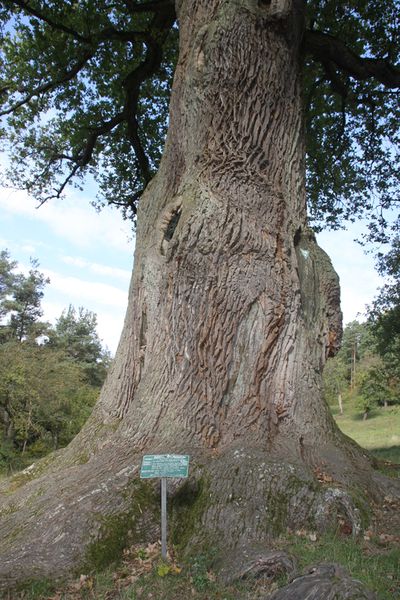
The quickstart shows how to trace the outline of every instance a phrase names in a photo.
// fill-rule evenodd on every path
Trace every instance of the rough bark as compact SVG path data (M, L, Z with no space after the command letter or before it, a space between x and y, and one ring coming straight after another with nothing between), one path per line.
M173 541L181 545L215 545L225 552L220 565L228 565L232 548L268 545L275 534L297 526L323 530L342 518L356 536L361 531L364 504L382 495L382 487L393 485L373 474L367 455L338 432L322 398L321 373L326 357L336 351L341 333L338 279L326 254L318 247L306 221L300 55L303 26L303 1L259 2L252 0L182 0L177 1L180 29L180 55L171 102L170 129L160 171L148 187L140 205L135 264L125 325L115 362L89 423L69 447L2 484L1 535L4 540L0 569L3 587L31 577L71 575L72 570L100 566L127 538L152 540L158 536L157 489L138 480L138 467L143 453L184 452L192 456L191 477L187 483L176 482L171 493L171 507L180 524Z

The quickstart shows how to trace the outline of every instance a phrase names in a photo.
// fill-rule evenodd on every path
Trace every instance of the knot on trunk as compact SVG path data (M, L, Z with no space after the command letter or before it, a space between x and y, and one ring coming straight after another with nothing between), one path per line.
M329 488L322 493L317 506L315 518L316 524L319 530L323 531L330 527L338 528L342 533L356 537L360 534L362 529L361 518L359 509L355 506L351 496L343 490L335 488Z

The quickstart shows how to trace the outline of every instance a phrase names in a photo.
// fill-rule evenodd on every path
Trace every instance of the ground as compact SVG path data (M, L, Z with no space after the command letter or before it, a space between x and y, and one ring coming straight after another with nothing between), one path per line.
M56 586L46 581L36 582L18 593L14 592L5 596L5 600L76 600L80 599L109 600L113 599L128 600L189 600L266 600L275 590L286 582L287 576L279 573L274 577L245 578L225 584L218 582L213 572L213 549L206 555L191 556L182 561L170 547L170 561L163 564L160 554L160 545L156 543L148 545L136 545L125 549L122 559L101 572L93 573L84 573L73 581ZM368 588L376 592L379 599L390 600L400 596L400 501L386 496L382 505L375 508L370 526L361 540L354 540L343 524L339 530L320 537L313 531L299 530L290 532L276 540L274 552L286 552L293 557L297 572L310 565L323 562L343 564L351 576L364 582ZM400 429L400 406L376 410L367 421L362 421L361 416L346 406L344 416L336 415L337 422L344 431L370 450L379 460L379 468L395 477L400 474L400 441L397 436ZM397 462L389 463L387 458Z

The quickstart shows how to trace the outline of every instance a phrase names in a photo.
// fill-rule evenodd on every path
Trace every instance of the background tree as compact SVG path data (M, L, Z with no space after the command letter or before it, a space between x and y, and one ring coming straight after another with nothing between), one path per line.
M347 369L347 377L351 390L355 388L357 383L357 372L361 361L371 352L374 347L373 336L367 324L354 320L345 327L340 351L338 355L338 360L345 364Z
M2 321L7 314L8 310L7 305L3 304L12 294L13 285L15 280L15 275L13 272L18 263L11 260L8 250L2 250L0 253L0 324L3 325Z
M340 435L322 398L321 372L326 359L338 349L341 331L338 280L327 256L319 248L306 220L304 99L308 107L309 195L313 203L313 183L323 186L314 212L327 211L327 220L335 225L339 217L373 211L372 198L384 209L397 190L398 94L398 2L350 2L338 7L334 1L176 0L58 3L33 0L3 2L4 50L3 114L9 121L14 178L24 177L27 187L41 199L60 195L75 175L105 171L113 197L134 213L140 188L147 184L139 205L135 265L126 320L117 356L92 415L78 437L43 470L29 470L29 481L12 495L5 495L1 530L6 539L0 569L4 579L66 574L114 540L108 522L135 538L157 535L158 517L149 504L143 513L143 495L152 498L152 488L139 483L136 474L143 453L174 452L192 454L192 476L186 491L175 489L176 515L190 525L177 528L177 541L190 548L216 545L221 564L237 563L281 532L306 526L322 531L336 526L340 514L355 534L362 529L357 506L385 495L398 493L398 483L375 472L367 454ZM170 103L168 135L157 175L149 182L161 139L151 145L145 133L146 117L156 129L163 121L151 118L157 108L162 116L171 77L176 35L175 16L179 23L179 52ZM322 481L315 475L323 469L327 475ZM342 168L355 179L341 178ZM122 179L133 163L132 176ZM20 532L10 540L9 530Z
M71 362L65 353L43 346L10 341L0 345L0 400L2 435L0 469L11 471L29 464L36 458L42 456L59 447L67 445L78 432L88 417L99 392L99 388L88 384L83 367Z
M10 258L9 252L5 250L0 253L0 310L3 317L0 341L0 425L2 429L0 448L0 470L12 471L23 466L54 449L67 445L78 432L88 417L104 380L110 361L110 355L102 346L96 330L97 319L95 314L81 307L77 312L72 306L64 311L54 327L39 320L42 315L41 302L48 279L38 270L36 261L32 261L33 268L28 275L18 272L18 264Z
M81 366L86 374L86 378L89 384L96 386L101 386L104 380L111 361L110 353L103 348L102 344L97 332L97 318L96 314L80 306L77 312L71 304L62 314L56 322L55 326L49 333L47 342L50 347L62 350L72 361Z
M338 406L340 414L343 414L343 396L347 391L349 386L348 375L349 371L347 362L339 351L337 355L328 360L324 370L324 376L323 380L324 386L324 396L326 400L332 408Z
M397 368L399 356L392 344L392 339L384 345L377 323L352 321L344 328L342 346L336 356L328 361L323 373L325 399L335 408L338 401L338 394L340 394L345 405L350 404L359 408L366 419L371 411L377 407L400 402L399 375Z
M400 238L397 236L392 242L390 251L385 254L380 254L378 258L378 268L381 274L387 278L387 282L381 289L377 297L369 310L369 320L376 340L377 350L384 362L387 370L391 373L392 377L398 380L400 377Z
M0 308L3 321L0 327L0 340L14 339L20 342L24 340L34 340L44 334L49 325L39 320L43 313L41 306L45 286L51 281L45 275L38 270L38 262L31 258L31 268L28 275L13 272L17 265L16 261L9 261L7 249L2 254L2 269L0 273L0 287L2 292L0 300L1 308Z
M379 361L375 361L375 364L360 374L358 388L359 392L358 403L363 411L363 418L366 419L373 408L380 406L387 407L390 403L400 401L399 387L398 382L391 377L385 368L385 365Z

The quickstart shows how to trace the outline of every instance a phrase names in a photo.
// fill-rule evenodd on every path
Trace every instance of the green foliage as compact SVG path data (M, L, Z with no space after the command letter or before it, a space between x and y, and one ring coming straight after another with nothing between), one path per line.
M7 249L0 252L0 319L3 320L8 311L7 307L4 303L12 293L15 281L15 274L13 272L18 262L10 260L10 255Z
M29 6L11 1L3 3L0 15L2 24L1 81L4 102L2 114L6 116L7 122L2 134L12 162L9 178L15 185L25 187L39 199L62 194L65 184L72 178L77 186L84 175L96 176L101 190L101 202L117 203L126 210L134 209L135 199L153 172L160 158L162 141L165 137L169 96L176 53L176 29L170 29L175 17L171 5L165 7L164 14L155 19L147 12L138 14L129 8L129 3L99 0L94 3L86 0L60 2L31 0Z
M375 407L400 402L400 389L398 381L392 379L385 366L382 361L378 361L376 365L372 367L360 375L359 382L359 401L363 408L365 414Z
M381 289L369 311L369 317L370 325L376 341L376 349L384 364L385 370L389 375L391 388L397 388L397 397L400 402L400 278L400 239L397 235L393 242L390 251L385 255L380 254L378 266L380 273L386 277L387 282Z
M39 320L42 315L41 303L44 293L44 288L50 281L38 269L38 262L31 258L31 268L28 275L13 272L17 266L16 261L11 261L7 250L2 250L0 256L0 316L2 320L0 324L0 342L13 339L20 341L27 340L33 341L47 331L48 324Z
M40 200L61 195L68 184L81 185L82 178L88 175L96 178L100 187L99 203L118 204L128 216L134 216L140 193L157 168L168 124L168 104L177 53L178 40L173 1L169 0L147 3L76 0L63 2L32 0L21 2L8 0L1 5L0 20L2 25L1 82L2 100L0 110L6 121L1 133L11 160L8 180L27 189ZM370 235L381 239L386 224L385 210L398 202L399 178L398 162L400 143L398 123L400 114L398 89L399 31L400 0L368 2L357 0L344 2L307 0L307 33L321 32L325 46L310 46L310 35L305 35L304 94L306 111L308 192L312 218L319 224L335 227L343 220L365 215L370 217ZM334 40L343 44L338 51L333 45Z
M16 342L9 342L0 345L0 398L1 422L3 431L4 447L17 454L32 456L42 456L51 450L67 444L78 432L87 418L99 392L86 383L84 373L80 367L70 361L64 354L46 347Z
M215 550L210 550L208 553L196 555L189 562L190 573L194 589L198 592L215 589L214 580L210 576L210 572L212 564L215 559Z
M52 348L61 350L75 363L81 366L85 372L88 383L95 386L100 386L104 381L106 373L111 361L110 353L103 349L101 341L97 333L97 317L94 313L81 307L76 311L74 307L70 305L66 311L65 309L57 321L55 327L48 332L48 340L47 344Z
M400 374L396 367L400 358L392 339L383 347L379 334L379 328L371 323L360 323L353 321L344 330L342 346L336 357L328 361L324 371L324 387L325 397L331 406L336 406L339 393L346 406L351 405L362 412L366 417L374 408L391 404L400 403Z
M348 366L344 360L343 361L341 354L328 360L324 370L324 376L323 380L324 386L324 395L326 400L331 406L337 403L339 398L346 392L349 384L348 377L349 371Z
M171 573L171 567L169 564L164 562L160 562L157 567L157 575L160 577L164 577L169 574Z
M308 56L304 70L307 126L307 182L310 211L313 221L325 226L336 228L343 220L354 221L357 217L367 215L369 219L369 234L372 239L382 241L389 229L387 221L390 215L389 207L395 207L399 200L399 173L398 164L400 145L399 129L400 109L398 87L389 88L376 78L357 78L355 74L339 68L332 55L319 62ZM370 3L360 0L337 2L333 0L308 0L307 5L308 24L311 30L324 32L345 43L353 54L368 59L378 58L389 68L389 64L399 66L399 38L398 34L400 7L398 0L380 0Z
M48 281L38 269L37 261L32 261L32 268L27 275L17 272L17 261L12 261L7 250L0 252L0 314L2 318L0 332L0 471L14 471L24 467L35 458L43 456L52 450L67 445L79 431L89 415L96 400L110 361L109 353L103 349L96 331L96 315L82 308L78 312L71 306L62 314L55 327L40 321L43 290Z
M24 598L27 600L42 600L54 594L56 587L55 582L48 579L42 579L40 580L35 580L26 582L22 585L17 588L16 592L19 598Z

